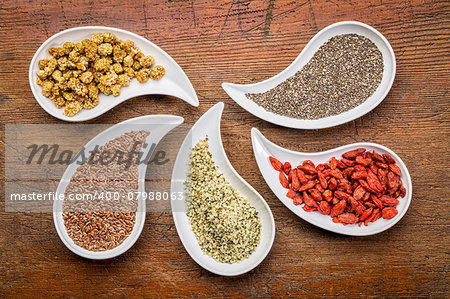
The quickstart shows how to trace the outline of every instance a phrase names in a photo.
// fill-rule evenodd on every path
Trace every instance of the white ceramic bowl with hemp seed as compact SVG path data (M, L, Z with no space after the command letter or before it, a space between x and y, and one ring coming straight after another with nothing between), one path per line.
M396 62L393 50L386 38L379 32L370 26L363 23L352 21L346 21L333 24L323 29L315 35L291 64L280 73L264 81L252 84L241 84L223 83L222 87L233 100L246 110L256 116L269 122L282 126L299 129L318 129L336 126L351 121L364 115L374 109L386 97L392 86L396 71ZM353 36L360 40L349 44L337 42ZM326 48L330 51L324 54ZM357 50L354 45L360 46ZM332 67L335 62L336 68ZM360 61L354 58L359 57ZM348 82L353 82L351 86Z
M171 200L171 206L176 228L181 241L189 255L201 266L207 270L219 275L228 276L236 276L247 272L253 269L261 263L270 251L275 237L275 225L273 216L269 206L257 191L250 185L235 171L227 157L222 143L220 129L220 122L224 104L218 103L206 112L196 123L186 137L177 156L172 173L171 192L184 192L184 200ZM193 173L193 164L202 171L195 172L195 176L205 182L204 189L198 188L193 191L201 193L196 199L190 198L191 192L186 192L186 182L189 177L194 180L189 173ZM217 224L207 228L207 234L200 233L197 220L189 214L195 200L195 206L200 207L198 215L203 220ZM191 154L196 147L204 142L206 137L209 145L208 153L200 155L203 160L191 160ZM260 220L259 233L259 244L253 234L255 214L250 214L248 218L239 212L232 213L243 208L243 213L256 213ZM231 187L239 194L233 198L229 196ZM211 178L211 158L217 170L213 170L213 178ZM223 244L234 248L228 252L228 248L223 249ZM249 247L253 247L251 252L245 252L246 256L240 253L247 251ZM230 221L237 223L237 226L229 226ZM197 167L198 161L202 161L205 163ZM227 232L235 233L231 239ZM239 262L233 261L240 254ZM224 204L217 208L216 202ZM204 248L211 248L212 252ZM214 255L217 251L221 255ZM205 213L210 214L204 218ZM192 227L195 221L196 227ZM204 200L209 203L203 204ZM233 209L230 213L229 207ZM200 242L204 245L202 249Z
M44 42L36 52L30 64L29 73L29 83L34 96L41 107L49 114L59 119L71 122L77 122L89 120L99 116L121 103L136 96L157 94L173 96L179 98L193 106L198 106L198 98L192 85L185 73L172 57L163 50L145 38L133 33L124 30L111 27L95 26L88 26L68 29L54 35ZM39 62L45 59L49 56L49 48L55 48L62 47L64 43L69 42L77 43L85 39L91 39L92 35L99 33L110 33L116 36L118 40L126 41L127 40L134 42L135 49L140 50L145 55L153 56L154 60L152 67L159 65L165 69L165 74L158 80L149 80L143 83L138 82L135 77L130 80L128 86L125 85L120 88L120 95L117 96L109 95L100 92L97 106L90 109L83 109L72 116L67 116L64 111L64 107L58 108L52 100L42 94L42 86L37 84L37 73L40 69Z
M79 222L80 218L86 219L86 213L82 213L81 217L71 210L69 217L63 213L68 211L64 209L65 200L55 200L53 207L53 215L55 227L60 238L67 248L81 257L98 260L112 258L122 254L132 247L139 237L144 226L146 209L146 204L144 196L139 196L145 192L145 176L147 168L147 163L140 163L136 166L132 166L133 173L119 180L118 184L129 181L134 188L117 190L109 190L100 197L101 185L94 185L77 194L95 194L100 199L105 200L105 204L115 204L119 201L136 200L134 224L130 225L125 219L113 218L112 231L120 233L126 229L126 235L116 235L111 237L105 233L100 237L95 237L95 230L90 231L90 226L108 230L111 222L104 225L95 225L88 221ZM123 149L129 147L132 140L130 136L136 133L145 132L143 139L147 145L136 151L142 153L141 159L150 156L155 147L165 135L184 121L183 117L168 115L149 115L131 119L115 125L99 134L86 144L83 151L85 155L85 162L89 160L90 152L98 147L97 151L102 152L101 147L110 145L114 142L121 141L117 148ZM85 176L76 176L81 167L77 161L81 162L80 158L72 162L65 171L57 189L57 194L63 194L67 197L75 192L68 192L73 177L80 178L93 177L95 182L101 182L104 177L115 185L117 181L112 168L120 164L106 164L100 168L103 173L95 172L93 176L84 172ZM94 250L89 250L89 244L96 246ZM111 239L117 243L105 244L106 241L112 243ZM121 198L116 198L115 194L119 194ZM84 237L80 239L80 230ZM121 139L124 135L128 139ZM73 222L77 226L70 226ZM109 218L103 219L110 222ZM109 151L111 155L116 154ZM94 237L89 234L93 233Z

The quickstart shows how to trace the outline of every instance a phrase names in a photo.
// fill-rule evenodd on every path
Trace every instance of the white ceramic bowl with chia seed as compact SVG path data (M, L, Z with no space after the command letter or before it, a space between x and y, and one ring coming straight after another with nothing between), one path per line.
M115 125L99 134L86 144L83 152L88 153L94 149L97 145L101 146L127 132L139 130L145 130L150 131L150 135L146 138L147 147L141 149L142 157L147 157L166 134L176 127L183 123L184 119L182 117L169 115L149 115L133 118ZM121 244L112 249L104 251L93 251L87 250L77 245L68 234L64 222L62 214L63 208L63 200L55 200L53 207L53 215L55 227L58 234L63 243L74 253L82 257L90 259L99 260L112 258L122 254L132 247L139 237L144 226L146 211L146 203L143 196L137 196L138 202L135 224L131 233ZM57 194L64 194L67 187L72 177L76 171L79 165L75 161L68 166L57 188ZM145 176L147 168L147 163L141 163L138 167L138 193L142 194L145 190Z
M201 266L207 270L216 274L226 276L234 276L243 274L253 269L261 263L270 251L275 237L275 224L273 216L269 206L260 194L240 176L232 166L226 155L222 142L220 130L220 123L224 105L223 103L218 103L206 112L195 124L186 137L180 149L175 162L172 174L171 189L172 193L184 192L185 187L184 183L187 177L189 170L189 164L192 147L201 139L208 137L209 143L209 150L219 170L235 189L250 202L251 205L257 210L262 224L261 231L260 242L256 249L248 258L233 264L219 262L203 252L190 225L188 217L186 213L188 207L185 198L182 200L171 200L171 206L176 228L181 241L189 255Z
M299 129L318 129L336 126L351 121L364 115L375 108L387 95L393 83L396 71L396 62L395 55L391 46L385 37L379 32L370 26L363 23L352 21L346 21L333 24L323 29L314 36L294 61L284 70L280 73L264 81L252 84L241 84L223 83L222 87L233 100L243 108L254 115L269 122L282 126ZM382 54L384 67L381 82L373 94L361 104L348 111L335 115L317 119L300 119L283 116L266 110L247 97L247 93L254 94L263 93L275 87L289 78L293 76L308 63L315 53L326 41L335 36L343 34L357 34L366 37L375 44Z
M306 221L314 225L329 231L345 235L356 236L366 236L376 234L384 231L395 225L405 214L410 204L412 196L412 184L410 175L406 166L400 158L391 150L381 145L373 143L357 143L345 145L340 147L322 152L310 153L290 151L279 146L266 139L258 129L252 128L251 135L254 154L259 168L267 184L280 201L296 215ZM334 223L329 215L324 215L317 211L311 212L304 211L300 205L297 206L293 204L293 200L286 196L287 190L279 183L279 172L274 169L269 160L269 156L273 156L283 162L290 162L293 166L301 164L303 161L308 159L317 164L328 162L333 156L339 159L343 153L358 148L364 148L368 151L374 150L380 154L388 154L395 160L396 164L401 170L401 180L406 190L406 194L404 198L399 198L399 203L397 206L398 213L393 219L385 219L381 218L374 222L368 224L368 226L362 225L344 225L340 223Z
M72 122L77 122L89 120L99 116L105 113L117 105L136 96L157 94L173 96L179 98L195 107L199 105L198 99L194 89L190 81L184 72L174 59L163 50L148 40L136 34L118 28L98 26L87 26L68 29L54 35L44 42L36 52L30 64L29 73L29 83L34 96L39 104L46 112L55 117L62 120ZM139 83L136 79L132 79L129 86L121 88L121 93L118 97L108 96L102 93L99 96L99 104L95 107L91 109L83 109L72 117L64 115L64 108L58 109L52 101L41 93L42 87L36 84L37 75L36 73L39 69L39 60L44 59L49 55L48 50L52 47L61 47L64 42L80 42L84 39L89 38L96 33L112 33L122 40L132 40L138 48L139 47L144 54L153 56L156 59L154 65L162 65L166 70L165 75L159 80L150 80L144 83Z

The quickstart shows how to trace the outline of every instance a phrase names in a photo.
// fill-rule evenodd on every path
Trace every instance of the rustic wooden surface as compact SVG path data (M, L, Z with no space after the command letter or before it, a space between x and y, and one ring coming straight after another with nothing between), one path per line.
M3 199L0 208L0 295L11 296L60 295L82 297L89 295L118 296L346 296L377 295L450 297L449 278L449 177L448 173L450 49L450 8L447 1L324 0L304 1L248 1L242 0L192 1L172 0L145 1L139 0L105 1L45 1L3 0L0 4L0 113L1 123L63 123L49 115L37 104L28 85L28 67L35 50L51 35L68 28L87 25L115 26L144 36L166 50L186 72L199 96L200 105L197 109L177 99L161 96L142 96L122 104L89 123L114 123L145 114L161 113L181 115L191 124L214 104L221 100L226 104L222 124L224 146L231 162L239 173L265 198L272 210L276 221L276 237L272 250L262 264L251 272L236 278L219 277L199 267L187 254L179 239L170 213L149 213L143 233L137 243L124 255L109 261L89 261L72 254L57 236L50 213L5 213ZM221 82L257 82L276 74L288 66L311 38L326 25L345 20L358 20L375 27L390 41L397 57L397 75L390 94L376 109L359 119L334 128L308 131L283 128L263 121L246 112L231 100L220 87ZM346 237L330 233L310 225L287 210L271 192L259 173L251 150L250 130L256 126L271 140L292 150L319 151L354 142L367 141L383 144L396 152L409 168L414 188L411 206L402 220L392 229L371 237Z

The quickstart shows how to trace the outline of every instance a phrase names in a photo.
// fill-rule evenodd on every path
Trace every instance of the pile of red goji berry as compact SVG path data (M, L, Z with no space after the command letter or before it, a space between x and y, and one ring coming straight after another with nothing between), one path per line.
M362 147L343 154L340 160L334 157L327 163L323 163L316 166L312 161L306 160L296 168L292 168L289 162L282 163L274 157L269 157L271 164L279 172L279 179L282 186L288 189L287 197L292 199L295 205L305 204L302 208L308 212L317 210L325 215L331 215L333 222L345 224L357 224L360 226L363 222L367 226L369 222L374 222L381 217L388 219L395 217L398 212L396 207L399 202L397 198L405 196L406 190L400 178L401 174L400 168L395 164L395 160L388 154L380 155L374 151L368 152Z

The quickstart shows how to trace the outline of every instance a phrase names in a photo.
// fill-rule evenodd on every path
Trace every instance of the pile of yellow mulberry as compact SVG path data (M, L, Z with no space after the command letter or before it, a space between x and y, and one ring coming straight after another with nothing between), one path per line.
M99 92L109 95L120 96L120 87L129 85L131 79L135 77L141 83L150 79L159 80L165 73L164 67L158 65L151 68L154 62L154 58L143 54L138 47L134 46L134 42L129 40L123 41L119 40L112 33L100 33L92 35L91 40L85 39L80 43L65 42L61 48L49 48L50 57L39 61L39 71L37 71L37 84L42 86L42 94L51 99L58 108L65 106L64 113L68 116L73 116L82 109L90 109L99 104Z

